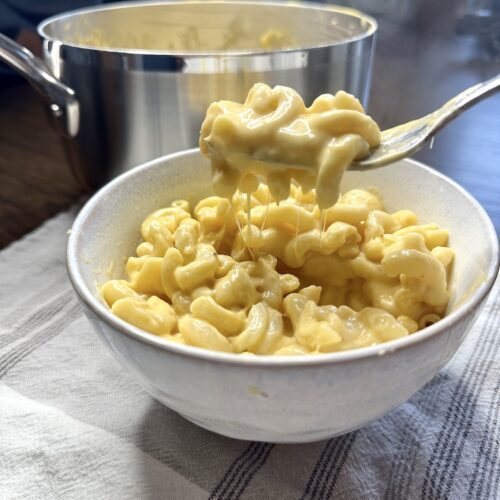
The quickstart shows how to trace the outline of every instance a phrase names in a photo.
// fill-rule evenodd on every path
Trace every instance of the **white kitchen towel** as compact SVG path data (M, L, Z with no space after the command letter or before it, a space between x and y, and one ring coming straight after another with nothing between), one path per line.
M279 445L245 442L225 438L196 427L151 398L111 356L90 327L69 284L65 267L65 242L75 213L69 212L55 217L35 232L0 252L0 499L284 499L492 499L500 497L499 422L500 400L500 285L498 281L483 312L456 356L434 379L403 405L375 423L340 437L308 445Z

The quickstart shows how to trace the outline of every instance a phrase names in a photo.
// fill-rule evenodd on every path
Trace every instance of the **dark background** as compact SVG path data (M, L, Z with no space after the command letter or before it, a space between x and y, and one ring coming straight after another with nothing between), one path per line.
M380 24L372 84L370 114L385 128L416 118L431 111L468 86L500 73L500 0L353 0L336 2L358 8L375 16ZM0 248L17 239L43 222L47 218L77 201L85 192L71 174L58 136L49 126L40 100L25 82L4 66L0 70ZM500 92L470 110L447 127L437 136L432 149L426 148L417 157L459 182L482 203L500 232ZM74 1L0 0L0 30L39 54L40 46L35 30L36 24L46 17L67 10L103 2Z

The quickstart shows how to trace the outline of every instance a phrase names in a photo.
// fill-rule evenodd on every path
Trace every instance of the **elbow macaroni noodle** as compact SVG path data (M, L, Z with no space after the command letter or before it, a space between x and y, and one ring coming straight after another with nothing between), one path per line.
M115 315L140 328L172 341L218 351L251 355L296 355L339 351L368 346L403 337L439 320L445 313L449 297L448 280L454 254L447 246L448 232L435 224L420 225L413 211L386 212L379 194L374 190L355 189L338 196L338 184L345 169L380 141L379 127L364 112L358 100L344 92L321 96L307 109L299 95L289 88L256 84L243 105L227 101L211 104L201 131L200 149L211 157L214 189L219 196L204 197L193 209L182 199L146 217L141 227L142 241L137 248L137 256L129 258L126 267L127 279L107 281L101 288L102 296Z

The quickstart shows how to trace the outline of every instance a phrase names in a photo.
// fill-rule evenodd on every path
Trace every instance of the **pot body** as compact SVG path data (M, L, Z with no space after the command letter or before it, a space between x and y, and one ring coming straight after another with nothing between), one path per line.
M208 105L214 101L224 99L242 101L255 82L291 86L299 92L308 105L319 95L343 89L357 96L366 106L369 92L376 22L354 10L310 4L284 4L261 2L208 2L118 4L66 14L45 21L38 29L44 40L44 60L56 78L72 89L80 105L79 131L75 138L65 140L71 163L76 173L90 184L95 186L149 159L197 145L200 127ZM279 50L262 50L263 37L273 33L285 37L290 48Z

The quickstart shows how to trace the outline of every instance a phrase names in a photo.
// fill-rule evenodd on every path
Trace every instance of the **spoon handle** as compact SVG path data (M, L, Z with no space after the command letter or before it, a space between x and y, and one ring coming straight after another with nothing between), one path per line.
M457 116L475 104L494 93L500 89L500 73L494 77L486 81L477 84L465 90L451 99L439 109L433 113L436 119L436 124L432 127L432 131L428 137L432 136L445 125Z
M461 111L468 109L469 107L492 94L500 88L500 73L494 77L486 81L477 84L465 90L447 102L444 106L452 106Z
M484 82L479 83L465 90L451 99L438 109L418 119L383 131L381 137L381 144L365 159L355 162L350 166L351 170L364 170L370 168L377 168L412 155L421 149L423 145L448 123L472 106L500 89L500 73L494 77Z

